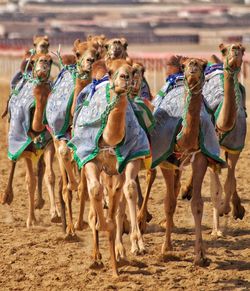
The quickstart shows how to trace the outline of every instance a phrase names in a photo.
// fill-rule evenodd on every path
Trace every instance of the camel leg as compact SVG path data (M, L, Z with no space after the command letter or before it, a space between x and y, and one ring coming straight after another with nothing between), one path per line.
M103 195L103 187L100 182L100 172L94 162L90 161L85 166L85 173L86 175L88 192L90 197L90 202L91 208L92 206L95 211L97 216L97 220L96 229L99 230L108 231L112 229L113 229L114 225L111 221L106 221L104 214L102 203Z
M91 269L97 269L103 267L102 258L102 256L99 249L99 234L97 229L96 228L97 220L97 216L95 211L92 204L91 206L90 204L89 214L88 216L89 224L93 234L93 246L94 244L93 253L93 262L90 266Z
M240 152L239 154L235 154L227 153L227 157L228 169L227 176L224 187L225 195L226 195L225 200L225 213L229 213L230 211L230 201L232 198L233 208L233 216L235 219L240 218L238 219L243 219L245 213L245 209L241 204L241 202L239 196L238 197L236 186L237 186L236 181L235 172L235 168L240 155Z
M131 243L131 252L134 254L144 253L146 251L145 250L141 233L139 227L137 219L137 211L136 207L137 195L137 186L135 180L136 176L137 176L140 169L141 164L141 160L139 159L140 160L135 160L128 163L125 170L125 182L123 187L123 191L127 201L128 205L131 223L131 233L130 237Z
M138 199L137 204L139 209L141 209L143 202L144 198L143 197L141 188L139 178L139 174L136 178L136 181L138 193ZM147 209L146 212L146 221L149 222L152 220L152 216L148 211Z
M208 163L206 157L201 153L197 154L193 163L192 162L193 178L193 190L191 204L192 213L194 218L195 224L195 234L196 238L195 245L195 257L194 264L201 266L208 266L210 263L209 259L207 259L205 255L205 251L202 238L202 231L201 226L203 211L203 201L201 195L201 190L202 184L207 168Z
M42 196L42 191L43 179L45 171L44 155L42 155L39 160L38 162L37 169L38 182L37 187L38 185L37 194L37 199L35 201L35 209L42 209L44 207L45 201Z
M76 181L75 177L71 160L71 154L69 148L68 148L65 140L55 140L55 145L57 148L57 152L63 162L64 167L67 173L68 179L68 184L67 186L70 191L77 191L78 185L77 181Z
M60 202L61 214L62 228L64 233L66 233L67 222L66 221L66 215L65 204L62 193L63 187L63 181L61 175L59 178L58 188L59 202Z
M32 160L25 158L25 162L27 167L26 177L26 181L29 195L29 212L26 224L28 228L34 225L35 225L36 221L35 214L34 199L36 187L37 180L35 175L33 167Z
M51 143L46 149L44 153L44 161L46 166L45 171L45 182L48 190L50 201L50 208L51 222L52 222L56 223L61 222L60 214L56 204L55 197L55 176L53 168L53 160L55 153L55 149L53 143Z
M109 191L109 201L108 216L108 220L113 222L115 227L115 228L109 231L108 234L110 250L111 261L113 273L113 276L118 276L117 264L115 250L115 239L116 229L115 219L117 215L117 212L118 206L121 200L123 182L124 180L122 176L121 175L117 175L112 177L112 187Z
M148 201L152 186L155 180L156 176L156 169L152 169L152 170L147 171L146 178L146 192L144 200L139 212L138 217L138 221L140 229L142 233L145 233L146 228L147 216L147 205Z
M163 168L161 169L166 186L166 195L164 201L164 205L166 217L166 229L165 240L162 247L162 254L164 254L168 251L171 251L172 249L171 239L171 235L173 227L173 217L176 207L176 202L177 198L175 194L175 188L174 190L175 182L174 170L164 169Z
M12 187L14 175L16 164L17 163L13 161L9 161L10 167L10 172L7 185L3 193L0 194L0 200L1 204L3 204L7 203L9 206L12 203L14 195L13 194L13 187Z
M125 249L123 245L122 234L123 236L123 228L125 216L126 204L125 196L124 196L122 192L118 206L116 217L116 236L115 247L116 257L117 261L118 261L126 259L126 253Z
M181 190L182 194L181 192L182 199L186 199L191 200L192 196L193 186L192 187L193 183L193 173L192 173L190 178L187 184L187 185L184 186Z
M210 170L210 185L211 197L213 205L213 229L211 234L216 237L220 237L223 235L219 228L219 216L223 215L224 204L222 198L222 187L220 182L218 173L211 169Z
M87 183L84 169L82 169L81 172L81 177L80 182L78 188L78 195L80 199L80 207L78 219L75 225L75 228L78 230L83 230L87 228L88 227L88 223L83 220L85 205L86 199L88 194L87 191Z

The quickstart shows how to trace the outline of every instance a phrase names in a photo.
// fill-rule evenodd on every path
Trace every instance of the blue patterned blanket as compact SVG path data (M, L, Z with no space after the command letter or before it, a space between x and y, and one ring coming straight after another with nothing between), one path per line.
M110 102L109 97L109 83L103 82L102 84L94 94L90 98L90 93L88 96L76 117L74 123L74 133L73 138L69 141L68 146L74 150L74 157L78 164L79 168L81 168L89 161L95 158L99 152L99 147L98 143L106 124L106 119L102 118L103 114L106 110L107 107ZM120 174L122 172L128 162L132 159L142 157L140 158L150 155L150 146L146 134L139 124L130 103L128 103L126 115L126 134L123 141L115 147L115 152L117 159L117 169Z
M74 93L75 83L75 74L70 71L72 70L63 69L59 74L54 84L53 83L52 91L48 99L46 110L46 114L45 121L48 125L54 136L59 139L64 138L68 139L65 135L67 131L70 124L70 110L72 105Z

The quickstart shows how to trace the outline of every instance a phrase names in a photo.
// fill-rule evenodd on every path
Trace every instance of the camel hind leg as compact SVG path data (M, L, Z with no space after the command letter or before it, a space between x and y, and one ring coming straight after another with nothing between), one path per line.
M14 175L16 164L17 163L13 161L9 161L10 167L10 172L8 180L7 185L3 193L0 194L0 203L3 204L7 203L9 206L12 202L14 197L13 190L13 185L12 187Z
M37 168L37 178L38 180L37 185L38 189L37 190L37 198L35 201L35 209L41 209L44 207L45 201L43 198L43 193L42 189L43 183L43 179L45 171L45 167L44 156L43 154L39 159L38 161Z

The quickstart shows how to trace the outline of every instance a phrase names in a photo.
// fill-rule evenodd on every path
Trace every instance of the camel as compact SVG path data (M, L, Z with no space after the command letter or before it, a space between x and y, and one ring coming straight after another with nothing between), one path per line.
M37 209L41 209L43 206L45 201L42 198L42 182L44 173L45 171L45 179L49 194L50 200L50 206L51 222L60 222L60 215L55 202L55 197L54 193L55 181L54 172L52 167L54 147L52 143L48 143L45 150L43 155L40 158L37 165L38 171L38 200L36 200L35 207ZM49 41L48 36L33 36L33 43L34 49L32 50L26 51L24 56L20 67L20 71L15 75L11 82L11 86L13 93L18 82L26 82L24 75L31 71L34 61L30 59L32 59L34 55L39 54L47 54L49 47ZM4 192L3 196L8 197L5 203L11 204L13 197L13 189L12 185L15 171L16 162L12 160L10 174L8 180L7 186ZM2 115L2 119L7 115L8 111L8 106L9 100L7 100L6 108ZM10 98L12 94L11 92Z
M168 80L170 88L166 91L167 95L160 101L156 105L155 117L157 121L154 131L152 133L152 146L153 160L152 167L160 166L165 182L167 188L164 202L166 217L166 234L162 249L163 254L172 249L171 238L171 234L173 226L173 217L176 206L176 201L180 186L180 176L183 166L191 162L193 171L193 195L191 203L192 214L194 215L196 240L195 243L195 256L194 263L198 265L205 266L209 265L210 260L206 258L202 237L201 224L203 207L203 203L201 195L201 187L208 165L215 168L223 165L223 161L219 157L219 146L214 128L208 113L206 112L202 94L202 89L204 82L204 72L207 62L206 60L184 58L182 66L184 70L184 88L182 83L180 74L170 75ZM221 208L221 202L216 196L218 189L215 183L213 193L212 193L217 209ZM166 139L169 134L174 137L163 144L157 145L156 141L162 143L159 139L162 135ZM179 101L182 91L184 94L184 104L178 108ZM181 132L179 128L180 124L180 118L176 118L182 115ZM143 205L141 212L145 215L145 206ZM169 118L171 110L172 105L172 118ZM145 196L145 201L149 198ZM205 137L204 133L209 135ZM171 87L173 83L174 87ZM168 149L166 150L166 144Z
M144 251L143 243L136 218L136 198L137 190L135 179L140 168L141 160L144 156L149 154L149 146L145 135L140 127L136 126L137 122L131 108L128 103L127 96L130 89L133 69L129 61L120 59L108 61L107 65L109 76L109 82L100 87L90 99L88 105L83 106L77 118L74 130L74 136L68 144L74 151L74 156L77 161L79 166L86 175L88 192L90 197L90 202L89 223L93 232L94 240L94 265L101 265L101 255L99 249L98 230L108 231L110 247L113 275L118 275L115 251L115 229L116 227L115 218L117 214L117 210L123 192L128 202L131 220L131 232L132 252ZM109 193L109 205L107 218L105 218L102 204L103 194L103 187L100 181L100 175L103 170L110 178ZM88 135L93 130L98 135L94 146L91 143L83 144L82 139L86 140L82 135ZM97 118L96 111L91 109L92 105L102 112L100 118ZM131 135L137 134L137 139L133 139ZM132 145L133 149L127 151ZM131 126L133 122L133 131Z
M11 160L11 172L7 188L10 191L5 191L0 198L2 204L6 203L10 204L13 199L12 183L15 166L15 161L21 158L24 158L26 163L27 169L26 177L29 195L29 212L26 224L28 228L36 223L34 208L34 195L36 187L36 179L33 167L34 162L38 160L43 151L39 150L39 147L44 148L43 140L45 140L45 148L46 146L46 134L45 127L42 122L43 114L51 87L49 80L52 59L50 55L46 54L37 54L31 58L33 63L32 68L32 73L24 85L22 82L18 83L18 94L11 96L9 104L10 117L9 144L9 149L8 156ZM31 116L26 116L28 115L25 109L24 100L28 106L27 111L34 107L34 110ZM19 137L15 139L18 135L22 134L22 138ZM21 124L19 118L24 119ZM52 201L55 197L51 197ZM33 104L35 99L35 106Z
M70 138L71 132L71 119L70 115L73 110L71 108L75 106L76 98L81 90L91 82L91 78L90 74L92 65L98 56L97 51L86 43L77 39L74 43L75 61L75 65L64 66L63 70L60 73L53 87L53 93L49 96L46 112L48 127L52 135L62 178L62 192L63 200L65 201L68 215L68 224L66 230L66 225L63 226L66 231L66 237L69 238L75 235L75 230L72 219L72 211L71 206L72 196L71 191L76 191L78 188L78 184L76 180L71 161L71 154L69 149L67 146L67 142ZM60 104L56 111L56 116L55 113L55 106L58 106L60 101ZM62 79L64 83L60 83Z
M222 232L219 228L219 215L227 214L231 211L230 200L232 201L233 207L233 217L243 219L245 210L241 203L236 187L235 168L245 141L246 131L246 116L244 110L244 102L242 94L242 85L239 84L238 79L238 74L240 70L245 49L241 44L223 45L222 43L219 47L222 53L223 62L224 62L223 70L206 82L204 86L204 96L209 108L213 113L215 117L216 123L215 125L219 135L220 146L225 150L226 160L228 165L227 176L224 186L225 197L223 210L218 213L214 208L214 219L212 235L218 236L222 236ZM191 199L192 193L192 176L189 183L183 190L182 197ZM220 196L222 192L222 187L219 178L218 173L211 173L212 184L217 183L220 190ZM221 76L224 76L224 82L222 86L220 84ZM217 89L215 97L211 98L211 92L214 97L213 91ZM212 88L210 82L214 82Z

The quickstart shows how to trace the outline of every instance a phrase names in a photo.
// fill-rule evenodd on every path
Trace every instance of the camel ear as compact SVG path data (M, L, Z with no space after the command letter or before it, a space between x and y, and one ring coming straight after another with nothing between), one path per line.
M208 62L206 59L201 59L201 64L203 68L204 71L206 67Z
M106 36L103 34L101 34L100 37L103 41L104 40L106 39Z
M243 56L245 51L245 47L243 47L241 43L239 44L242 54Z
M81 42L80 39L76 39L74 42L73 47L74 45L74 48L78 47L78 46L80 43Z
M126 61L131 67L133 64L133 60L131 58L127 57L126 56Z
M45 35L44 38L44 40L49 41L49 39L47 35Z
M179 64L180 62L180 68L183 72L184 70L186 65L186 61L189 59L186 57L180 57Z
M122 44L125 49L126 50L128 46L128 43L126 39L125 38L121 38L120 40Z
M88 35L87 37L87 41L91 41L92 39L92 35Z
M219 48L223 56L225 56L226 52L227 52L227 48L225 47L223 43L222 42L219 46Z

